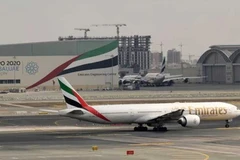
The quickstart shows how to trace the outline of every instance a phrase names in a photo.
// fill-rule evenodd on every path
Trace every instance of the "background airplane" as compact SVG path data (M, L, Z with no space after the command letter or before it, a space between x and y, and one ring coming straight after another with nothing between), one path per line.
M164 73L166 66L166 61L164 56L162 63L162 65L160 73L148 73L144 76L143 77L139 75L127 75L120 79L119 84L120 85L124 84L126 85L134 83L139 83L144 86L171 86L176 80L180 80L185 83L186 83L190 80L188 79L193 79L206 78L206 76L204 76L188 77L181 75L172 75Z
M116 123L125 124L138 124L138 127L133 128L136 131L145 131L149 129L142 125L146 125L153 128L154 131L167 130L167 128L163 126L167 123L173 122L178 123L184 127L195 127L199 125L201 120L219 120L226 121L225 127L229 128L229 123L234 118L240 115L240 110L237 110L237 107L231 104L218 102L186 103L175 103L141 104L132 104L110 105L105 105L91 106L87 104L84 100L74 89L67 80L63 77L59 77L58 79L67 107L67 108L59 111L45 110L44 111L52 112L56 112L60 115L81 120L97 123L118 124Z

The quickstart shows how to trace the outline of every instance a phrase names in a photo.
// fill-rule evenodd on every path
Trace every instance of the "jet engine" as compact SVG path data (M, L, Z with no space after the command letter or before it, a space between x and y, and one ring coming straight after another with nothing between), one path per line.
M127 80L126 80L119 80L119 85L123 85L129 83L131 82Z
M178 123L182 125L184 127L194 127L199 125L200 123L200 117L196 115L186 115L182 116L180 119L179 117Z
M188 83L189 81L188 77L187 79L186 77L183 81L184 83Z

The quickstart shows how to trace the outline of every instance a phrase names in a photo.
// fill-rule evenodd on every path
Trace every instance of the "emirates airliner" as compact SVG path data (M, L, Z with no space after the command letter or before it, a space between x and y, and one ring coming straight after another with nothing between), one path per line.
M62 110L56 111L47 111L57 112L59 115L96 123L118 124L138 124L138 126L133 128L136 131L144 131L148 130L147 126L152 127L154 131L164 131L168 129L163 125L174 122L179 124L184 127L197 127L200 123L200 121L225 121L225 127L228 128L230 123L232 119L240 115L240 110L237 109L237 107L231 104L220 102L178 103L168 103L146 104L129 104L107 105L101 105L91 106L87 104L85 100L81 97L64 77L57 77L66 103L67 108Z

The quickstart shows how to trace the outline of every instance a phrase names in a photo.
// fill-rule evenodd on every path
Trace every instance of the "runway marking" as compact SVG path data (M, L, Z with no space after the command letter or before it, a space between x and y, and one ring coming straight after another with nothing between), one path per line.
M36 158L45 159L46 159L46 156L39 156Z
M134 144L130 144L128 145L135 146L159 146L168 145L172 145L175 143L169 142L159 142L157 143L144 143Z
M124 133L117 133L119 134L115 133L117 134L107 133L109 134L97 134L96 136L100 137L103 136L110 136L108 135L115 136L128 136L132 134Z
M58 121L61 121L59 120L58 120L53 123L57 126L59 126Z
M169 148L181 151L193 153L198 154L204 156L204 159L202 160L209 160L210 156L204 153L198 151L194 151L197 150L197 149L185 147L180 147L174 146Z
M58 120L53 123L57 126L60 126L59 122L62 121L68 121L66 120ZM75 126L78 126L77 122Z
M49 130L37 128L36 127L34 131L39 132L39 131L44 132L42 131L46 132L53 133L58 133L58 132L53 130Z
M16 104L10 103L0 103L3 105L14 107L25 108L29 109L34 108L34 107L23 105Z
M195 150L207 152L217 153L226 154L238 155L239 157L240 154L238 153L230 152L222 151L212 150L209 148L210 149L197 148L185 147L181 147L175 146L178 148L186 149L191 150Z
M69 131L75 130L79 131L92 130L102 130L103 128L104 127L87 127L71 126L53 126L47 127L43 126L45 127L33 126L25 126L27 127L21 126L0 126L0 133L5 131L9 132L14 131L12 132L20 131L24 131L22 132L29 131L34 131L32 132L37 131L67 131L71 130ZM116 129L115 127L107 127L103 129L105 130L109 130Z
M75 136L57 136L55 137L60 139L67 138L88 138L88 136L82 136L78 135L80 136L77 135Z
M215 128L218 130L239 130L240 128L240 127L232 127L228 128Z
M85 128L75 127L55 127L57 126L53 127L39 127L35 126L25 127L19 126L21 127L11 126L3 126L5 127L0 127L0 133L9 132L27 132L25 131L32 132L45 131L52 132L56 133L58 131L79 130L85 130L83 129L87 130Z

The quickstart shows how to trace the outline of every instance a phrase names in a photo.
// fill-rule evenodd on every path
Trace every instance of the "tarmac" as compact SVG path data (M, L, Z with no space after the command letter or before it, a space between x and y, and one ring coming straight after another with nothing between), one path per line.
M57 92L43 92L1 95L0 114L1 112L0 123L0 160L11 160L15 159L24 160L42 159L53 160L79 159L90 160L96 159L103 160L120 160L124 159L137 160L156 160L154 159L164 160L168 159L175 160L223 160L227 159L236 160L240 160L240 117L236 118L230 124L230 128L224 128L225 122L223 121L202 122L198 127L192 128L185 128L177 124L167 124L168 132L155 132L151 130L143 132L139 132L133 131L133 125L104 125L91 123L54 115L44 115L44 112L40 112L40 108L60 110L63 106L53 105L55 106L43 106L43 104L52 101L62 102L62 96L60 92ZM106 91L102 92L96 91L84 91L83 96L88 100L111 99L115 98L120 100L145 99L177 98L182 99L187 98L191 99L199 97L203 99L209 98L210 99L216 98L220 99L229 98L240 98L239 86L229 85L218 85L209 87L210 85L197 86L189 85L178 85L168 88L146 88L141 91ZM35 107L24 104L31 101L41 104ZM127 152L132 154L128 156Z
M133 131L133 125L106 125L96 124L58 116L25 116L21 117L5 117L0 119L0 160L21 159L27 160L34 159L47 159L51 160L64 159L88 159L86 160L98 159L102 160L109 159L129 159L133 160L137 159L146 160L156 159L189 160L195 159L206 160L210 159L212 160L239 159L240 155L239 151L240 147L240 117L236 119L230 124L231 128L224 128L225 121L203 122L197 128L185 128L175 124L171 124L167 125L169 131L165 132L155 132L151 130L143 132L139 132ZM127 151L133 151L134 155L127 155ZM92 147L99 148L93 152Z
M175 84L174 86L166 87L168 86L162 87L142 87L141 90L135 90L127 91L129 90L98 91L78 91L81 95L86 101L105 100L110 100L115 99L113 100L132 99L144 99L142 100L151 99L186 99L199 98L204 99L225 98L229 98L240 99L240 85L224 85L188 84ZM46 91L34 92L18 93L0 94L0 103L9 102L19 102L42 101L52 101L63 102L64 100L62 94L60 90L54 91Z

